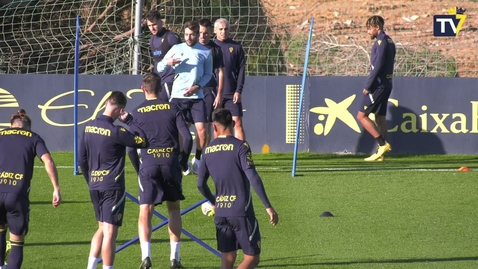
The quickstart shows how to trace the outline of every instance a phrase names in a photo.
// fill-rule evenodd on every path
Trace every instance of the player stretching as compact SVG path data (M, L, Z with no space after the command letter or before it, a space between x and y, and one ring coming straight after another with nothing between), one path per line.
M173 45L181 43L181 40L177 34L168 30L164 28L160 12L156 10L150 10L146 15L147 24L152 36L150 40L150 49L152 53L154 62L153 70L157 72L156 66L164 57L169 50ZM173 69L168 69L163 72L158 72L161 78L162 85L163 89L161 92L160 98L165 101L169 101L173 83L175 73Z
M166 201L169 214L169 231L171 251L171 269L183 268L180 259L180 238L182 227L180 208L180 201L185 199L182 192L182 178L181 167L187 168L188 157L192 148L192 138L182 113L175 105L158 99L161 89L161 79L156 73L149 73L144 76L142 87L146 100L131 112L140 127L145 132L149 147L141 150L142 161L140 165L136 150L128 148L128 153L131 160L136 159L134 166L139 176L139 194L140 208L138 228L142 258L140 269L150 269L152 265L151 258L151 233L152 227L151 220L153 212L155 206ZM180 153L179 138L179 132L183 140L183 151Z
M175 72L175 78L170 102L178 105L183 112L189 125L194 123L197 131L197 136L199 143L196 149L196 157L193 166L193 171L197 171L197 167L199 166L201 153L206 143L206 128L205 123L207 122L206 111L203 88L212 79L213 61L210 50L198 42L199 34L199 22L191 21L184 24L184 35L185 43L174 45L157 65L158 72L162 72L168 68L174 68Z
M11 249L8 260L8 269L17 269L21 268L23 261L23 250L25 237L28 231L30 202L29 197L30 187L34 169L34 160L37 155L43 162L54 189L52 203L53 207L59 206L61 202L60 189L56 167L43 139L37 134L31 131L31 121L22 108L18 113L12 116L10 123L11 127L0 131L0 205L0 269L6 269L5 261L6 241L6 236L7 226L10 231L10 241ZM30 264L29 268L35 267Z
M388 100L392 90L392 81L394 69L394 65L396 50L393 40L387 35L383 29L384 25L384 19L379 16L372 16L367 20L366 25L368 29L368 33L371 39L376 39L372 49L371 58L371 68L370 75L363 90L363 95L361 105L357 117L363 126L376 140L378 144L377 152L364 159L366 161L383 161L383 154L391 149L390 144L386 141L387 129L386 122L387 106ZM369 117L369 113L374 113L377 126Z
M89 122L85 127L83 136L80 142L79 155L79 162L82 173L89 186L91 200L95 211L95 215L98 222L98 229L92 239L87 269L96 269L100 252L103 259L103 269L113 269L118 228L122 225L125 203L125 176L124 171L126 147L147 147L144 133L140 131L141 136L131 133L124 128L113 124L117 118L129 125L136 125L130 115L124 112L127 100L124 94L118 91L113 91L106 101L104 114Z
M270 222L274 227L278 222L278 215L271 205L266 194L262 181L255 168L251 151L247 142L237 139L232 135L234 123L231 112L226 109L219 109L213 112L213 124L217 137L205 149L202 163L199 169L198 180L198 190L214 205L215 215L215 220L218 249L221 253L222 265L221 269L232 269L236 259L238 249L242 249L244 256L243 262L239 265L238 269L245 269L254 268L259 264L260 248L260 234L258 222L255 216L252 200L251 185L263 203L270 218ZM216 197L213 196L207 184L207 180L210 175L213 179L216 191Z
M242 45L235 41L229 38L229 22L225 19L222 18L215 21L214 27L217 38L214 42L220 46L222 51L224 64L224 74L223 97L222 106L231 111L235 123L234 128L234 136L242 141L246 139L242 121L243 113L243 108L241 99L245 78L245 73L246 57Z
M212 114L213 110L218 108L221 104L222 100L223 75L223 66L224 68L222 53L221 48L215 43L210 39L213 34L213 25L209 19L203 19L199 22L200 26L200 30L199 43L205 46L210 49L212 54L213 60L213 77L206 85L203 90L204 94L204 98L206 105L207 122L206 125L206 146L210 142L213 135L212 132ZM195 159L200 159L197 155Z

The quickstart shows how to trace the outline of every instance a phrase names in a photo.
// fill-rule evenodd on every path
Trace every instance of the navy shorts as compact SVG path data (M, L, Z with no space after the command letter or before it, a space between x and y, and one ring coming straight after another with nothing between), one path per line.
M171 94L173 84L172 82L170 83L163 83L162 85L162 89L159 96L159 99L166 102L170 102L169 101Z
M232 98L223 98L222 103L222 107L231 111L232 116L244 117L243 116L243 112L242 101L238 103L234 104L234 103Z
M205 103L206 111L207 122L212 122L212 114L214 110L214 102L217 95L216 90L215 92L215 87L206 87L203 89L204 95L204 99Z
M182 192L182 175L181 168L177 165L151 165L149 166L141 167L139 173L139 198L140 204L152 204L157 205L167 201L174 202L180 200L184 200L185 198Z
M185 118L187 123L191 123L192 124L201 122L206 124L207 120L206 111L206 107L204 99L180 98L172 98L171 103L175 104L179 107L183 114Z
M364 112L367 116L371 113L381 116L386 116L387 112L388 99L389 99L391 93L391 89L378 88L370 94L363 95L359 111Z
M20 236L25 236L28 232L29 217L30 209L30 204L28 196L18 194L10 193L0 193L0 225L7 226L12 234Z
M122 226L122 225L125 206L126 190L108 190L104 191L98 190L90 190L90 195L93 206L95 211L95 215L98 222L103 222L115 225L116 226Z
M248 217L215 217L216 233L218 249L222 253L235 251L241 248L245 255L249 255L253 256L261 254L260 242L261 238L257 219L253 216Z

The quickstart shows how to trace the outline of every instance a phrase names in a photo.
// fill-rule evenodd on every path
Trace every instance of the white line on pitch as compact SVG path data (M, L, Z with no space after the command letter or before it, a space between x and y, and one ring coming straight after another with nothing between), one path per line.
M382 170L382 171L386 170L391 171L421 171L440 172L444 172L459 171L456 169L450 169L442 168L444 169L436 168L411 168L389 167L391 168L385 167L371 167L355 168L352 167L348 168L297 168L296 171L308 171L312 172L317 171L372 171ZM256 169L259 171L278 171L289 172L293 169L289 168L269 167L257 167ZM75 166L57 166L58 169L73 169ZM34 166L34 168L44 168L44 166ZM471 168L470 171L474 171Z

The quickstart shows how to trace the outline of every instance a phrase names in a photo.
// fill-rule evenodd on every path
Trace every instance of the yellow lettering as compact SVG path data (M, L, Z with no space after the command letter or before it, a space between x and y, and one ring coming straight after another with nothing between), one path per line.
M424 113L420 115L421 123L421 132L424 133L428 132L427 115L427 113ZM427 110L427 106L425 105L422 106L422 111L426 111Z
M468 129L466 127L466 115L462 113L454 113L452 116L453 119L459 118L459 120L453 122L450 126L451 132L454 133L467 133L468 131ZM458 130L457 125L460 125L461 129L460 127Z
M111 130L105 128L93 126L86 126L85 128L85 132L88 133L92 133L101 135L106 136L111 136Z
M442 133L449 133L449 132L445 126L443 121L451 114L447 114L449 113L442 114L442 116L440 119L440 114L436 113L430 113L430 116L435 120L436 124L436 126L429 132L432 133L437 133L439 127L442 131Z
M22 174L15 174L15 179L20 180L22 180L24 175Z
M413 113L403 113L403 116L402 116L404 119L408 117L410 119L408 120L403 121L400 128L402 132L407 133L413 132L414 133L418 132L418 130L417 126L418 126L417 122L417 118L415 114ZM410 127L408 128L407 126L409 123Z
M32 133L28 131L17 129L12 129L8 130L4 130L0 131L0 135L20 135L30 137L32 137Z
M41 116L44 121L49 124L53 126L58 126L62 127L73 126L75 123L58 123L51 120L47 115L47 110L58 110L72 108L75 106L73 104L69 105L60 105L56 106L51 104L59 99L74 93L74 91L68 91L55 96L50 99L43 105L37 105L41 110ZM96 118L99 112L104 109L106 99L111 95L111 91L105 94L105 95L98 104L92 115L88 118L82 121L78 122L78 124L83 124L91 120ZM78 90L79 93L86 92L90 94L90 96L94 96L96 94L91 90L84 89L82 90ZM88 110L88 104L78 104L78 107L83 107Z
M471 101L472 107L472 130L469 132L472 133L478 133L478 101Z
M170 105L168 104L154 104L156 105L152 105L138 108L137 111L140 113L146 113L154 111L163 110L168 110L170 109Z
M393 104L396 107L398 107L399 103L398 104L398 100L394 99L389 99L389 102ZM398 128L398 125L395 125L393 128L388 130L388 132L392 133L393 132L397 132Z

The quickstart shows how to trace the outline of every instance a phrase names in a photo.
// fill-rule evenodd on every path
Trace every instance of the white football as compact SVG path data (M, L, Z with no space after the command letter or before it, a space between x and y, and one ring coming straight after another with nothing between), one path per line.
M203 214L210 217L215 215L213 214L215 213L211 203L208 200L201 205L201 209Z

